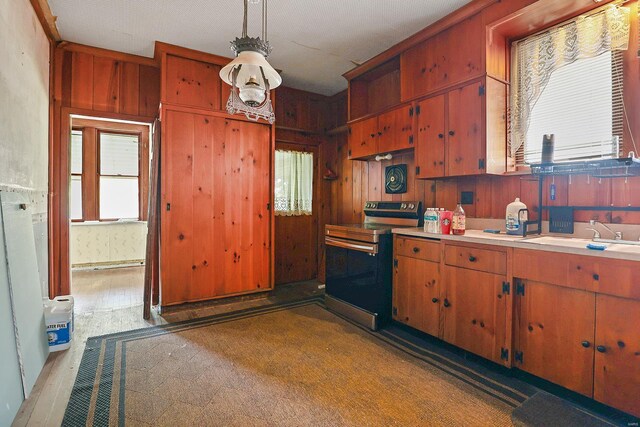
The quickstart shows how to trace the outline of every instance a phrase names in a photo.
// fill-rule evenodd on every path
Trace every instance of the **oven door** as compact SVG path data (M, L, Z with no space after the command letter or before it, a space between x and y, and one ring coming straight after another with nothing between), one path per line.
M326 237L326 294L377 316L386 317L391 306L391 254L384 239L379 243L369 243L330 237Z

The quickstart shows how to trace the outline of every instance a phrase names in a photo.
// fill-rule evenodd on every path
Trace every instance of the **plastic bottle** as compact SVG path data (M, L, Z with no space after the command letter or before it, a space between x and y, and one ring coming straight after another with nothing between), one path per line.
M424 215L424 231L430 233L434 233L435 227L438 220L437 211L433 208L427 208Z
M451 228L454 235L465 235L465 230L466 216L463 208L459 202L453 213L452 226Z
M522 235L523 222L528 220L527 213L526 211L527 207L524 203L521 202L519 198L516 198L515 201L507 205L506 210L506 230L507 234L514 235Z

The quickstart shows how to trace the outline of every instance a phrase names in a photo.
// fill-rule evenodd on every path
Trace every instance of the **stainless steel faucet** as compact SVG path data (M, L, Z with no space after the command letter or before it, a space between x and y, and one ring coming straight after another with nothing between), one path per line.
M589 224L593 227L597 226L595 225L600 225L604 228L610 232L615 236L615 240L622 240L623 238L623 233L619 231L615 231L613 230L605 224L602 223L598 221L592 219ZM590 230L594 232L593 240L602 238L601 237L600 233L597 229L593 228L586 228Z

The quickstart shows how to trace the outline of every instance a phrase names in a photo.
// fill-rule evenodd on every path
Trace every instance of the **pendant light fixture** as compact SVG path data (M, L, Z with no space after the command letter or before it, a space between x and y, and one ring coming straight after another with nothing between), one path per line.
M228 114L245 114L247 118L256 121L262 118L272 124L276 121L270 97L270 90L280 86L282 79L278 72L265 60L271 52L271 47L267 39L267 0L263 0L262 15L262 37L249 37L247 32L248 0L244 0L244 12L242 36L231 42L231 49L237 57L220 70L220 76L223 81L231 86L231 93L226 105ZM258 3L253 0L252 3Z

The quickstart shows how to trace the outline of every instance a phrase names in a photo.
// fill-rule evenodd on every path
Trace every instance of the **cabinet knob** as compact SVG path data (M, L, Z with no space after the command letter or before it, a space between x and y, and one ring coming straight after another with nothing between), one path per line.
M435 303L436 303L440 300L437 298L432 298L432 302Z
M598 345L596 348L597 351L601 353L605 353L606 351L606 347L601 345Z
M599 274L593 274L593 280L594 280L598 281L600 278Z
M470 255L468 259L470 262L474 262L478 259L475 256L471 255Z
M438 136L439 139L443 139L444 137L445 136L441 133L439 133Z
M445 298L443 303L444 307L450 307L451 304L450 303L448 300L448 299Z
M418 253L420 252L420 248L418 247L413 247L413 251L414 253Z
M585 348L589 348L591 344L590 342L585 340L586 341L582 341L581 345Z
M455 135L455 131L451 130L447 133L451 136L454 136Z

